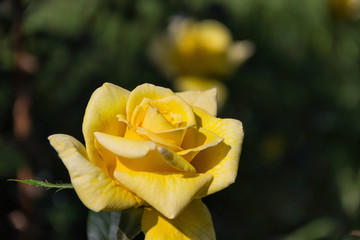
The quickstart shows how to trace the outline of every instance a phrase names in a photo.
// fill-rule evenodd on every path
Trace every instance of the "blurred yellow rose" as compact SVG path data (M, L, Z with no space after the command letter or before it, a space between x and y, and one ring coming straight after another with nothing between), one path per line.
M249 41L240 41L234 42L230 32L226 26L219 22L214 20L205 20L197 22L191 19L176 17L170 24L166 33L162 36L156 38L153 42L150 48L150 55L152 58L168 77L179 76L214 76L230 74L233 70L247 59L253 54L254 48L253 44Z
M58 134L49 137L50 143L56 150L69 172L73 186L82 202L92 211L115 211L133 207L145 206L142 218L142 229L147 239L215 239L210 213L200 199L225 188L233 182L236 177L243 136L242 124L238 120L216 118L216 90L174 93L169 89L147 84L140 85L131 92L110 83L106 83L92 94L86 109L83 124L83 131L86 149L79 141L68 135Z
M360 0L329 0L330 6L332 12L337 18L344 19L352 19L359 18L360 14Z
M187 91L191 90L196 91L201 91L210 89L215 88L217 89L217 98L218 108L221 109L224 105L227 99L228 95L228 91L226 85L220 81L217 80L212 78L205 78L197 77L185 76L183 77L179 77L174 80L174 88L178 91Z

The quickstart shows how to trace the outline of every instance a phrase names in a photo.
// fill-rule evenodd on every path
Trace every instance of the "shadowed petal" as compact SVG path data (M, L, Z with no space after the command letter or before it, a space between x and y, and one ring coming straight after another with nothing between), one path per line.
M194 127L194 125L192 126L180 127L175 129L157 132L156 131L156 135L167 141L167 142L176 146L180 146L184 138L186 132L189 128Z
M158 148L157 149L162 156L166 161L168 163L177 169L189 172L196 172L196 169L189 163L183 158L176 153L166 147L158 146Z
M68 170L71 178L72 183L78 196L85 206L92 210L97 212L103 210L120 210L132 207L138 207L141 203L141 199L138 198L133 194L120 186L106 174L103 170L96 166L87 159L86 151L83 145L74 138L68 135L61 134L57 134L49 137L50 142L57 152Z
M197 142L197 147L192 148L188 149L178 152L179 155L183 157L188 161L191 162L192 160L196 155L198 153L203 150L216 145L223 141L223 138L208 130L204 128L200 127L196 138Z
M168 219L152 208L145 208L142 217L142 230L145 234L145 240L215 240L215 234L210 214L206 206L199 200L193 200L191 204L178 216L174 219Z
M133 192L165 216L170 219L176 218L178 214L182 212L193 199L193 198L200 190L208 185L212 179L212 176L208 174L186 173L161 173L137 172L115 171L114 175L117 180L127 188Z
M233 119L222 119L213 117L205 111L199 108L194 108L194 112L199 116L201 121L197 124L225 139L217 145L206 149L198 153L191 163L196 168L197 172L211 174L214 178L206 193L197 196L198 198L214 193L223 189L234 182L237 174L239 159L244 135L241 121Z

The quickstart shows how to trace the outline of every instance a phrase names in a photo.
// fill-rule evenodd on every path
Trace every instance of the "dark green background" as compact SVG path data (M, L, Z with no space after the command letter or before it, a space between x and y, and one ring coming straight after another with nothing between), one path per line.
M297 239L346 239L347 234L358 226L360 195L360 23L358 19L338 18L330 11L327 0L192 0L172 1L150 0L44 0L21 1L25 7L21 28L24 35L22 47L38 61L37 70L19 77L14 61L15 50L14 29L16 10L11 0L0 0L0 9L0 235L4 239L86 239L85 228L87 211L72 190L54 191L41 191L30 199L24 198L16 183L5 181L10 178L19 178L19 172L30 167L33 178L55 182L69 182L67 171L47 141L47 136L54 133L66 133L83 141L81 130L82 119L87 102L93 91L105 82L111 82L130 90L142 83L147 82L167 87L172 86L150 61L147 52L150 40L165 28L170 18L175 15L189 16L198 19L216 19L228 26L236 40L250 39L256 46L256 53L232 76L225 81L231 95L219 116L239 119L243 122L245 134L237 181L227 189L204 199L212 214L218 240L241 239ZM24 143L13 137L13 104L22 86L26 85L32 100L31 113L33 123L30 136ZM17 230L9 219L14 211L24 212L30 221L27 230Z

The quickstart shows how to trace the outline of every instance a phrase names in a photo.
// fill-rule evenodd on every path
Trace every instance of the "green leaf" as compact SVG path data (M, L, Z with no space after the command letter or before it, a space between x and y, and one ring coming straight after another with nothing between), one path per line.
M143 212L143 208L132 208L126 210L115 212L108 212L102 211L98 213L92 212L94 211L89 211L87 223L87 230L88 240L131 240L139 234L141 230L141 217Z
M136 237L141 231L141 219L143 212L143 208L141 207L139 208L133 208L127 209L122 211L119 224L119 228L117 234L117 240L130 240Z
M29 179L31 180L24 180L12 179L8 179L8 181L14 181L27 184L30 185L38 187L43 187L47 189L56 188L57 188L59 192L59 190L68 189L73 189L73 187L71 183L59 184L50 183L46 181L40 181Z
M115 240L121 213L121 211L117 212L106 212L102 211L97 213L92 211L89 211L89 213L87 221L87 232L88 240Z

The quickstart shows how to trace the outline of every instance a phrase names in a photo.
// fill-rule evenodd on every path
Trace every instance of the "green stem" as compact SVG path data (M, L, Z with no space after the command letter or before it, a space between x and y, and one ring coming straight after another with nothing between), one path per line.
M70 183L57 184L46 182L48 181L40 181L29 179L31 180L24 180L12 179L8 179L8 181L14 181L27 184L30 185L38 187L43 187L49 189L53 188L57 188L58 190L67 189L72 189L74 188L72 184Z

